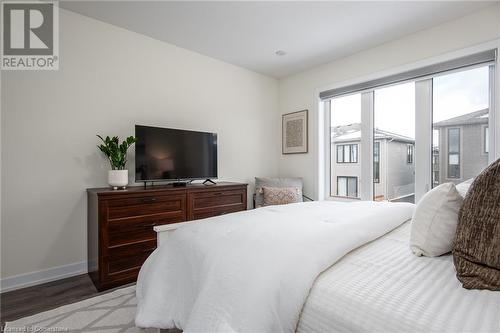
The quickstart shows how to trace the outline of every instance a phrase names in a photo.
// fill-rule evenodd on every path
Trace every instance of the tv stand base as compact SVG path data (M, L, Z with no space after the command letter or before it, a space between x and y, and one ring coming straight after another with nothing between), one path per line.
M207 179L201 184L206 185L216 185L216 183L210 179Z

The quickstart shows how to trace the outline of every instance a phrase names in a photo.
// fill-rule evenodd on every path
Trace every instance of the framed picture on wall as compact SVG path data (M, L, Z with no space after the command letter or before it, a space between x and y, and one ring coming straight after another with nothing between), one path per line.
M282 115L282 154L291 154L308 153L308 110L303 110L301 111L295 112Z

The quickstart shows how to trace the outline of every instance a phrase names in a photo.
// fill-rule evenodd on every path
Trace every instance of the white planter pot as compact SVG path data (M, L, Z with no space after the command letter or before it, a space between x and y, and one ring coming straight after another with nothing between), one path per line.
M119 188L123 188L124 189L128 184L128 170L109 170L108 173L108 183L115 191Z

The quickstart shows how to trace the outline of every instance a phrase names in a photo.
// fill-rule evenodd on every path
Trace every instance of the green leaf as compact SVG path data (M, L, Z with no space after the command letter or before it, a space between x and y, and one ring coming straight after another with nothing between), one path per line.
M97 145L98 149L107 157L111 165L112 169L125 169L127 161L127 152L129 147L137 141L136 137L131 136L127 137L121 144L118 136L114 136L110 138L108 135L105 139L100 135L96 135L104 144Z

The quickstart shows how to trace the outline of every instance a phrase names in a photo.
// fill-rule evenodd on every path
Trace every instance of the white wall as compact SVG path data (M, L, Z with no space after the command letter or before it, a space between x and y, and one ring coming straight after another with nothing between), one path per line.
M134 134L134 124L140 124L217 132L219 136L219 179L253 183L253 176L272 176L277 174L277 157L280 153L280 124L276 117L278 106L278 82L274 79L101 22L61 9L60 16L60 71L7 71L2 73L1 128L2 168L2 278L10 284L35 278L45 278L53 273L66 272L65 265L76 263L70 270L81 266L86 259L86 188L106 186L108 165L96 148L96 134L125 136ZM19 277L15 280L5 278L42 270L32 276ZM134 167L133 149L130 153L129 170ZM45 269L58 268L46 274Z
M356 79L439 55L475 45L484 42L500 38L500 3L481 11L470 15L400 39L353 55L280 80L280 115L291 112L306 109L310 112L309 119L314 119L314 106L317 90L334 84ZM304 177L304 193L308 195L315 195L314 174L315 170L314 149L315 142L314 131L314 121L309 121L309 136L310 150L309 154L281 155L279 164L280 176Z

